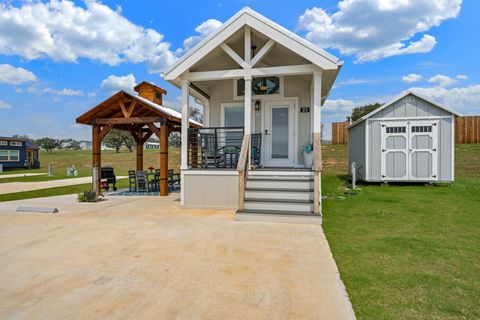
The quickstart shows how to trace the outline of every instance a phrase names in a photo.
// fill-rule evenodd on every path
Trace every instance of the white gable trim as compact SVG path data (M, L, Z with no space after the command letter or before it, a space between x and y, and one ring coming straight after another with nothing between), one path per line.
M244 8L227 21L216 31L198 44L188 52L173 66L168 71L164 73L165 80L171 81L179 77L192 66L199 61L215 48L219 46L232 35L237 31L246 25L264 34L273 40L295 52L323 69L327 69L336 70L342 62L337 58L307 41L299 36L275 23L252 10L248 8Z
M454 115L457 116L461 116L463 115L459 113L438 103L424 97L412 91L408 90L406 91L389 102L374 110L360 118L347 127L347 129L355 126L361 122L369 118L373 115L379 112L392 105L398 101L404 98L410 94L427 102Z

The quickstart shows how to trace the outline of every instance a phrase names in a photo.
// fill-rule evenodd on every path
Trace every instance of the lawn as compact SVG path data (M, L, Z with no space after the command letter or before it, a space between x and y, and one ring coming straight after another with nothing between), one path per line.
M324 147L325 170L323 174L323 192L330 197L323 204L324 221L323 226L358 319L480 319L480 309L478 302L480 291L480 144L470 145L457 145L456 150L456 180L454 184L430 187L419 185L381 187L377 185L362 186L363 191L358 196L343 196L343 189L345 185L346 159L347 155L346 146L333 145Z
M51 163L53 168L53 176L47 176L47 175L27 177L7 178L0 179L0 183L30 181L41 181L63 179L67 179L67 168L74 165L78 171L79 176L91 176L91 151L85 150L56 150L51 153L41 150L39 156L42 166L40 169L25 170L13 170L4 172L3 174L48 172L48 164ZM102 152L102 163L106 166L113 166L117 176L123 175L127 175L128 171L136 168L136 152L121 151L119 154L114 151L107 150ZM159 167L159 150L147 149L144 152L144 168L146 169L151 166L157 168ZM179 148L170 147L169 150L169 168L179 171Z

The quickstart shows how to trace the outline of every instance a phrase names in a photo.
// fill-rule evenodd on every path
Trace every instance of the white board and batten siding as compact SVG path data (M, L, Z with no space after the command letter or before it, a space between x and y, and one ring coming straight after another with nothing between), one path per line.
M454 118L457 114L446 108L420 97L416 94L410 92L364 117L349 127L349 171L352 162L356 162L359 174L363 180L373 182L391 181L430 182L450 182L454 180Z

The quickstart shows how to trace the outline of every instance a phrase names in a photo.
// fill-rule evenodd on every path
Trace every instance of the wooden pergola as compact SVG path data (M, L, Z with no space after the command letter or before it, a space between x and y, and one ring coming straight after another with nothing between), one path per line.
M163 95L167 94L165 90L149 82L142 82L134 88L139 94L138 96L124 91L120 91L76 119L76 123L92 126L92 167L97 173L92 180L93 190L100 192L101 152L101 143L105 136L113 129L128 131L136 142L136 170L143 170L143 144L154 134L158 137L160 145L160 196L168 196L168 137L172 131L181 131L181 114L172 109L162 106ZM189 127L202 127L199 123L189 120Z

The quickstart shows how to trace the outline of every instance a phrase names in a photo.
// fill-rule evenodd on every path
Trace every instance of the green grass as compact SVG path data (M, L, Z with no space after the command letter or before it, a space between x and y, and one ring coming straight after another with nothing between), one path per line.
M323 175L323 192L330 196L323 204L324 223L323 227L358 319L469 319L480 318L480 308L477 301L480 293L480 144L472 145L457 145L456 150L456 181L451 185L428 187L420 185L391 185L387 187L376 185L362 186L361 194L340 199L336 196L344 196L346 162L346 146L326 146L324 152L326 165Z
M74 165L78 171L79 177L91 175L91 151L83 150L78 151L68 150L56 150L51 153L41 150L39 156L42 166L40 169L25 170L12 170L2 173L5 175L19 173L44 173L48 172L48 163L51 163L53 167L53 176L50 177L46 175L26 177L6 178L0 179L0 183L17 182L28 182L67 179L67 168ZM115 172L117 176L121 175L126 176L129 170L134 170L136 167L136 153L132 152L124 151L117 153L109 151L102 151L102 161L103 165L112 166L115 168ZM151 166L157 168L159 167L159 150L148 149L144 151L144 168L146 169ZM169 168L179 171L179 148L172 148L169 148Z

